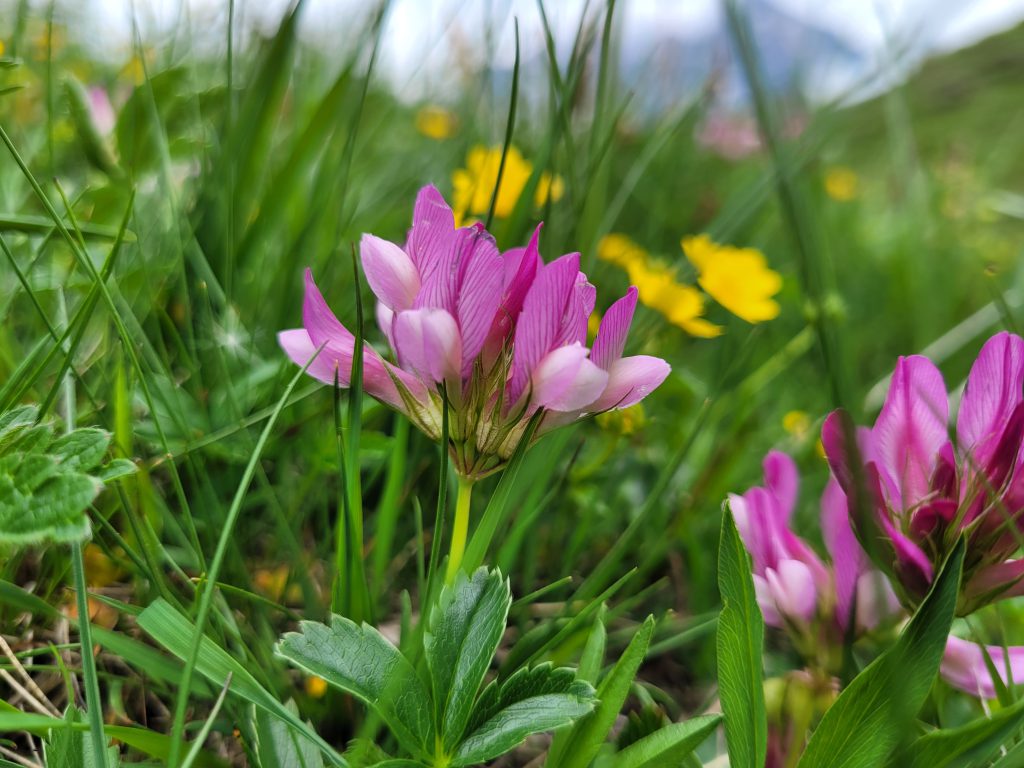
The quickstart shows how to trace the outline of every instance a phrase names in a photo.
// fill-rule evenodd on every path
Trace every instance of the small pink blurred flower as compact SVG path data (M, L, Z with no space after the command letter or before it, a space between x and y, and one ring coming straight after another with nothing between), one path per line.
M430 437L441 439L443 404L448 401L450 450L457 470L464 478L477 479L500 469L511 455L536 412L543 411L537 435L589 415L635 404L660 385L671 369L663 359L646 356L622 356L637 300L636 287L612 305L604 315L591 349L586 347L588 320L595 307L596 289L579 269L579 253L572 253L545 264L538 251L539 226L527 246L500 253L492 236L479 224L456 229L452 210L434 187L421 189L414 208L413 224L404 247L368 234L363 236L360 249L366 279L378 299L376 320L394 353L396 363L388 362L366 345L363 354L363 385L368 393L406 415ZM295 363L304 366L322 346L307 373L325 383L349 387L355 337L335 318L307 269L302 328L279 333L280 344Z
M106 90L98 86L91 86L88 90L88 97L91 117L94 125L101 136L107 136L112 133L116 124L116 114L108 94Z

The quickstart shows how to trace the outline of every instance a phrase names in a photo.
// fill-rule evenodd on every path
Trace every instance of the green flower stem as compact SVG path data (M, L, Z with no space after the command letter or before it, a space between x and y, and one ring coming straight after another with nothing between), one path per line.
M450 586L454 583L462 562L467 540L471 497L474 481L470 479L460 476L458 483L458 489L451 545L446 576L446 584Z

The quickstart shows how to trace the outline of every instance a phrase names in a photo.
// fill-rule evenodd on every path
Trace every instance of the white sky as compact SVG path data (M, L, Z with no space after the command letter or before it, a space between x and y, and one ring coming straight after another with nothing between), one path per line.
M544 55L544 39L536 0L394 0L388 16L378 71L407 96L412 96L426 85L443 84L452 51L485 55L487 44L482 30L492 29L495 65L510 67L514 56L512 18L519 18L523 59ZM1024 0L746 0L774 5L796 18L824 27L883 67L895 50L910 50L911 63L931 53L960 48L1024 20ZM75 18L81 36L96 41L98 53L124 51L130 47L133 13L145 39L159 39L183 19L188 19L194 34L208 33L212 45L222 44L227 16L227 0L63 0ZM624 45L645 46L664 36L685 39L700 36L722 28L722 0L619 0L616 11ZM302 35L311 42L328 46L346 43L365 18L371 0L306 0L301 23ZM546 0L545 8L560 46L571 46L586 0ZM271 32L291 0L236 0L236 17ZM599 8L604 4L596 0L589 5Z

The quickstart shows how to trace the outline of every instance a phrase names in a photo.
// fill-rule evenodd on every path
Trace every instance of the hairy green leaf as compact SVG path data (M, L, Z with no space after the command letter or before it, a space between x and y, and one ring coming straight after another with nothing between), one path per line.
M435 743L427 690L410 662L374 628L364 624L360 626L342 616L334 615L330 626L318 622L306 621L301 623L299 632L285 634L276 646L277 654L302 669L359 698L383 718L405 749L414 754L425 756L433 753Z
M446 753L452 753L459 744L469 722L476 697L505 629L511 598L509 584L499 571L480 568L469 578L462 572L453 586L444 589L430 618L428 630L424 638L425 656L432 684L435 719Z

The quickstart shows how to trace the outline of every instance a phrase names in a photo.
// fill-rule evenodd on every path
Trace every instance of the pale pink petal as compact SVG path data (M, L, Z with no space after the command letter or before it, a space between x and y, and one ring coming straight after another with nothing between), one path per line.
M510 406L517 402L529 382L531 373L543 357L550 352L561 327L563 317L579 272L579 254L569 254L558 259L540 269L527 294L516 326L511 376L509 381L507 402Z
M772 591L766 578L757 574L753 574L753 581L756 600L761 611L763 619L766 625L780 628L784 626L784 622L778 612Z
M869 561L851 527L847 497L834 477L830 477L821 498L821 522L824 541L832 561L837 599L836 617L841 627L846 629L858 588L858 579L869 566Z
M455 319L444 309L419 309L400 312L395 316L394 329L396 352L401 367L413 372L423 380L435 382L456 378L460 369L462 356L461 339Z
M929 480L939 450L947 441L948 401L942 375L930 360L922 356L911 356L899 359L893 375L886 401L872 431L873 440L880 464L895 480L899 489L902 508L907 509L922 501L929 492Z
M976 643L950 635L948 640L940 667L941 675L950 685L979 698L992 699L996 698L996 687L980 646ZM1006 649L1009 661L1009 680L1007 676L1007 657L1002 646L985 646L999 677L1006 686L1024 682L1024 647L1010 646Z
M415 203L413 217L413 224L408 236L407 251L422 276L426 267L437 259L438 255L451 252L451 239L455 230L453 213L438 190L432 185L427 185L420 190Z
M624 296L611 305L603 317L592 349L591 358L595 364L607 371L614 362L622 357L628 333L636 306L638 290L632 285Z
M580 409L594 400L607 384L608 373L600 369L587 359L588 350L580 344L557 348L545 356L534 369L532 376L532 394L531 401L533 405L557 411L572 411Z
M766 576L769 588L779 613L793 620L808 622L814 615L817 605L817 590L813 574L806 564L797 560L786 560L780 562L777 569L767 569Z
M995 335L984 344L970 372L958 414L957 429L959 448L966 454L971 454L976 467L986 465L992 451L1013 411L1024 399L1024 338L1004 331Z
M392 350L395 348L393 330L395 312L390 308L381 302L376 302L375 313L378 326L386 338Z
M762 463L764 474L765 484L769 490L776 498L785 521L789 521L796 503L799 484L799 477L796 465L792 458L786 453L772 450L768 453Z
M350 383L354 338L346 345L339 343L329 344L315 357L307 370L307 374L327 384L333 385L337 382L341 387L347 387ZM291 360L300 367L304 366L313 358L317 351L317 346L313 344L308 333L304 328L283 331L278 334L278 342Z
M368 283L380 302L395 311L399 311L411 308L420 289L420 276L411 258L398 245L369 234L364 234L360 244L361 261Z
M870 631L900 614L902 608L889 581L881 571L872 569L864 572L857 579L855 588L856 610L856 629L861 632ZM841 623L842 628L846 628L846 623ZM847 622L850 616L847 612L846 616Z
M671 368L663 359L650 356L631 356L615 360L608 370L607 386L594 403L586 407L589 412L600 412L614 408L625 408L635 404L643 399L660 385L670 373Z

